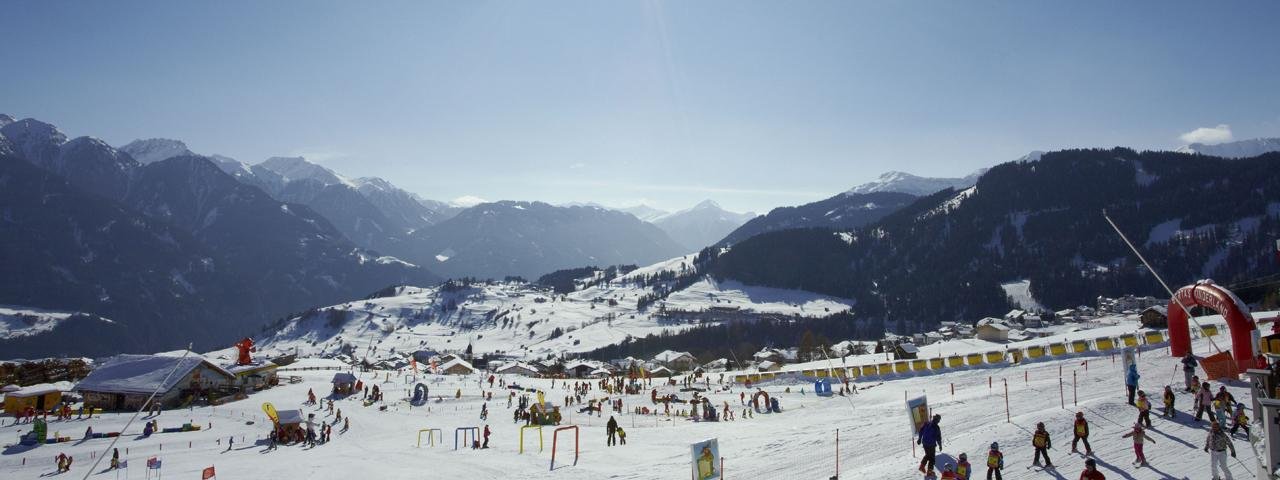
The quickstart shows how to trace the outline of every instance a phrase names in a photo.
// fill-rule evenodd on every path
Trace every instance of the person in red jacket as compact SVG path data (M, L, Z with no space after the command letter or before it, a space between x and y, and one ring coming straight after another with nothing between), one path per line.
M1085 463L1085 470L1080 474L1079 480L1105 480L1105 476L1099 471L1097 469L1094 459L1087 459Z
M1085 448L1085 456L1092 455L1091 446L1088 440L1089 432L1088 422L1084 419L1083 412L1077 412L1073 430L1072 453L1078 453L1077 443L1083 441Z
M941 475L939 480L957 480L957 476L952 465L948 463L943 466Z
M489 440L491 432L489 426L490 425L485 424L483 432L483 442L482 449L488 449Z

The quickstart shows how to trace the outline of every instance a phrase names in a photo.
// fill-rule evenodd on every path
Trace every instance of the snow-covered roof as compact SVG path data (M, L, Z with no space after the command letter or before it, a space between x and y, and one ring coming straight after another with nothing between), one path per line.
M8 392L6 395L12 397L27 397L43 395L51 393L59 392L62 390L57 385L49 383L41 383L19 388L18 390Z
M279 423L284 424L294 424L301 423L304 417L302 411L294 409L296 410L283 410L277 411L277 418L279 419Z
M279 366L272 362L263 360L265 361L255 362L244 365L239 365L235 364L224 367L229 373L237 374L264 369L276 368Z
M495 371L501 373L507 371L518 369L522 369L528 371L536 373L538 369L530 365L519 362L513 362L511 363L505 364L497 368Z
M669 350L660 353L654 356L653 360L659 362L663 362L665 363L680 360L696 360L692 354L688 352L680 352Z
M141 355L125 354L114 356L95 369L75 386L75 390L122 393L151 393L157 390L164 392L173 388L184 377L202 364L212 370L229 378L234 378L233 374L192 351L184 357L171 354Z
M1001 331L1006 331L1011 330L1009 326L1005 324L1003 320L991 317L987 317L977 322L977 327L987 327L994 328Z
M356 382L356 378L354 374L346 372L335 373L331 383L349 383L353 384Z
M601 363L587 360L578 360L566 364L564 368L567 370L572 370L582 368L594 369L599 368L603 365Z
M23 388L18 385L14 384L10 384L0 388L0 392L11 392L21 390L19 389Z
M1154 311L1158 313L1163 316L1167 316L1167 308L1164 306L1152 306L1143 310L1143 313L1150 311Z
M764 348L752 355L756 359L765 359L776 356L783 356L782 352L781 352L776 349L768 348Z
M466 368L466 369L474 371L475 369L470 363L460 358L455 358L439 366L441 371L445 371L455 366L459 366L460 365Z

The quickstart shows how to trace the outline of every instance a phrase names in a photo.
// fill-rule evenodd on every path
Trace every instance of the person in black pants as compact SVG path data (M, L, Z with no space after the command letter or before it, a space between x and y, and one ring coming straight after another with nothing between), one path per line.
M939 425L941 417L940 415L934 415L931 422L927 423L921 428L918 436L917 443L923 446L925 454L920 463L919 470L922 472L927 472L933 470L935 463L935 458L936 450L942 447L942 442L940 429Z
M615 418L612 415L609 421L608 421L606 426L607 434L607 446L612 446L616 445L616 433L618 428L618 424Z

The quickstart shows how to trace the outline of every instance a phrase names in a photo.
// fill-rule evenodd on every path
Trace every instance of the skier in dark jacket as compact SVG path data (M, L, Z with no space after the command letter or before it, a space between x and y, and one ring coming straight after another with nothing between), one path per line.
M615 418L612 415L609 421L608 421L606 426L607 434L607 446L612 446L616 445L616 433L618 428L618 424Z
M1053 466L1048 454L1048 450L1052 446L1049 434L1045 428L1045 426L1042 422L1037 424L1037 428L1033 435L1032 441L1035 452L1033 465L1037 466L1041 465L1040 460L1042 455L1045 462L1045 468L1052 468Z
M918 436L917 443L923 446L925 453L920 463L919 470L923 472L933 471L935 464L935 458L936 450L942 447L942 439L939 425L941 416L935 414L930 422L926 423L920 430Z

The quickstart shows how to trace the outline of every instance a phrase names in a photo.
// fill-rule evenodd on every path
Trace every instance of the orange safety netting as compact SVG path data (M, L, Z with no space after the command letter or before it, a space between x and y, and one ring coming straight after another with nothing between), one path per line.
M1239 377L1239 371L1235 361L1229 349L1207 357L1201 360L1200 364L1206 373L1207 380L1217 380L1225 378L1231 379L1235 379Z

